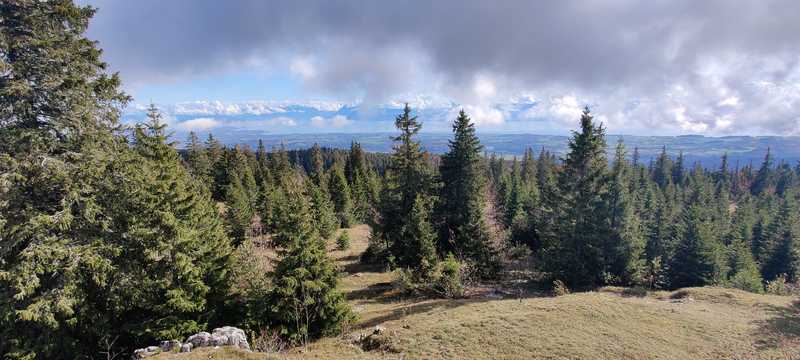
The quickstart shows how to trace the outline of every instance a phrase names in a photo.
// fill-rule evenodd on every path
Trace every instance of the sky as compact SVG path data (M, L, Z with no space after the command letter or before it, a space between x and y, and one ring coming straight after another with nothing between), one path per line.
M234 127L277 133L390 131L394 113L408 101L424 123L425 131L447 131L458 110L464 108L482 132L566 133L577 126L581 109L588 105L610 133L646 135L800 135L800 5L797 0L707 0L487 1L465 0L414 1L298 0L289 1L209 0L81 0L98 9L87 36L98 41L111 70L120 72L126 91L136 99L127 112L132 120L141 116L143 105L153 102L163 109L175 128L186 130Z

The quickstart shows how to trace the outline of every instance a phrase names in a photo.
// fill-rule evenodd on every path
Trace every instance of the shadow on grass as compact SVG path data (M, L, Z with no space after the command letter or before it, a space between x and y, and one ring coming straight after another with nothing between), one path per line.
M760 348L776 348L781 347L784 343L800 341L800 300L796 300L791 305L783 307L769 305L766 310L775 315L762 323L759 331L759 338L755 345Z
M389 296L393 289L393 284L387 282L378 283L372 284L365 288L350 291L345 294L347 301L368 299L380 302L389 302L393 296Z
M434 311L442 311L455 308L461 306L474 303L489 301L491 299L462 299L458 300L442 299L437 300L431 300L423 302L410 304L393 310L387 314L376 317L360 323L356 325L356 329L364 329L376 326L388 321L393 321L402 319L408 316Z

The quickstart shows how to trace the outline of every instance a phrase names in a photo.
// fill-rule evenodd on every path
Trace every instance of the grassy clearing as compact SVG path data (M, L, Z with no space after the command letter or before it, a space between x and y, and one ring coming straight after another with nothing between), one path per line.
M670 292L636 292L621 288L604 288L594 292L576 293L559 297L542 296L535 292L525 292L521 298L499 299L481 292L468 299L454 300L416 300L399 298L391 289L392 274L358 264L358 257L366 248L369 228L361 226L349 230L352 242L350 249L338 252L332 239L330 245L331 253L347 272L340 285L360 318L347 337L325 339L283 354L249 353L231 349L203 349L187 354L162 355L156 359L256 359L279 358L358 359L362 358L417 359L443 358L452 359L620 359L800 359L800 301L789 297L752 294L736 290L716 288L693 288ZM368 333L378 324L386 330L379 338L385 343L384 350L365 352L348 340L353 334Z

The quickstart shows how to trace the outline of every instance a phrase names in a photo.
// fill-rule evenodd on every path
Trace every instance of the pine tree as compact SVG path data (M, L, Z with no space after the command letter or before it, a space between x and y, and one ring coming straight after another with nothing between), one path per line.
M361 146L358 142L352 141L349 155L345 167L345 175L348 182L353 204L353 214L356 220L361 222L365 221L371 209L372 205L370 201L369 174L364 152Z
M666 147L664 147L661 152L655 163L653 171L653 179L658 185L662 190L666 189L669 184L672 183L672 163L668 156L666 152Z
M730 257L729 264L730 272L729 282L732 287L756 293L763 293L763 281L758 266L753 258L749 248L744 240L737 240L731 245L730 252Z
M311 149L311 157L312 165L310 170L309 175L316 185L323 188L327 188L327 181L325 176L324 163L320 146L316 142Z
M681 216L679 228L675 235L677 247L670 263L670 285L674 288L708 285L717 282L721 273L719 241L715 233L711 219L710 210L706 207L709 199L709 191L706 187L706 184L698 179L693 179L693 187L691 197ZM696 174L692 177L698 178L701 174Z
M187 162L189 169L193 176L201 181L201 183L207 183L210 178L211 166L204 144L202 143L194 132L190 132L187 148Z
M773 174L772 170L773 162L770 148L768 148L761 166L758 171L754 180L751 186L751 193L754 195L763 195L766 193L771 191L773 186Z
M218 201L223 201L225 198L225 194L229 179L227 171L228 166L227 162L225 149L221 143L209 133L206 143L207 155L211 168L210 173L210 177L213 185L211 187L213 198Z
M231 158L226 162L230 165L227 171L228 175L227 186L225 190L226 208L226 222L228 227L229 235L235 246L242 244L247 237L253 236L252 229L253 218L256 212L258 198L258 188L252 170L247 161L247 159L241 148L237 146L233 151L229 152Z
M315 219L314 223L317 231L325 240L333 235L334 231L339 228L340 222L336 215L335 209L327 191L323 189L312 180L305 181L306 191L310 200L312 218Z
M114 328L99 303L88 301L86 291L108 286L112 269L108 247L102 239L107 217L99 216L101 191L113 191L108 184L117 174L109 171L111 162L118 160L126 145L114 134L118 128L119 111L130 99L120 89L120 77L106 74L106 64L100 60L101 51L83 35L95 10L87 6L79 7L70 2L21 0L0 2L0 64L0 123L0 218L4 224L0 229L0 338L0 354L10 358L75 358L94 354L100 336Z
M324 240L315 232L305 196L296 190L303 187L299 184L290 184L287 188L287 198L286 209L282 213L282 221L277 230L277 236L281 238L286 249L280 250L280 259L274 271L271 275L274 285L271 298L271 320L282 336L294 343L304 343L323 336L333 335L340 332L345 324L353 319L353 315L342 294L337 290L338 272L333 261L328 257Z
M380 247L385 246L388 255L394 259L396 265L408 268L418 272L425 270L425 266L420 261L425 258L417 251L426 247L426 238L407 238L408 228L421 225L412 223L410 215L415 211L415 204L429 196L432 192L432 182L429 168L419 142L413 138L422 128L416 117L412 117L410 108L406 104L402 115L397 116L395 120L396 127L401 131L400 135L394 138L395 144L394 149L386 175L386 184L383 189L379 209L379 214L376 220L374 237L370 244L370 253L378 253L382 251ZM417 214L424 209L417 205ZM422 213L417 217L423 217ZM424 217L429 218L426 213Z
M600 280L603 268L602 249L607 232L602 216L603 198L607 190L606 179L606 168L604 128L600 125L596 125L587 106L582 115L580 132L574 132L569 144L569 152L564 162L564 168L559 177L559 192L558 196L559 208L557 216L556 232L547 241L542 259L546 261L547 268L559 279L563 279L572 286L591 285L597 284Z
M644 251L645 247L645 242L639 217L634 211L633 200L629 186L630 169L626 159L626 153L623 141L620 139L617 145L609 189L606 195L606 202L610 232L603 250L606 266L606 271L623 282L629 284L639 281L643 277L645 261Z
M789 193L784 200L776 217L769 225L766 230L764 237L764 244L765 254L761 255L764 260L761 271L765 280L772 280L781 275L786 275L790 281L796 280L799 276L798 268L800 259L800 246L796 239L800 233L799 229L797 209L793 193Z
M482 195L485 182L480 160L481 145L475 133L474 124L462 109L453 125L454 138L450 140L448 152L442 155L440 170L442 185L440 189L438 214L441 219L441 227L438 246L439 254L456 253L461 261L467 260L479 263L480 268L489 270L493 257L491 248L488 243L489 237L483 217L484 199Z
M347 228L351 226L353 221L353 208L350 193L350 189L348 183L341 165L334 164L328 177L329 179L329 189L331 198L334 205L335 211L340 227Z

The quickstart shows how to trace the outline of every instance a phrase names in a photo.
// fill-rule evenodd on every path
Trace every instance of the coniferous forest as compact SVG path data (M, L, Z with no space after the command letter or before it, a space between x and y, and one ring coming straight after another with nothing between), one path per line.
M347 250L352 243L344 229L365 224L371 229L368 246L356 262L397 275L394 285L405 296L424 298L464 298L471 287L508 278L511 264L523 264L531 286L543 291L578 292L614 286L650 291L709 286L739 289L754 293L791 291L800 278L800 165L781 162L780 155L767 152L761 165L730 164L724 155L715 169L685 162L682 155L643 159L620 140L613 154L606 154L606 130L588 107L576 121L565 157L532 144L521 158L498 157L484 150L468 113L462 111L452 121L452 138L445 154L428 154L417 138L425 123L408 105L396 114L392 153L366 153L356 141L349 149L311 148L299 151L260 142L257 148L223 145L214 136L174 139L159 109L151 105L146 123L125 124L119 114L132 99L122 91L119 74L109 73L97 45L84 35L94 10L65 1L20 0L0 3L0 340L0 354L9 359L111 358L111 354L128 357L135 348L225 325L241 327L251 338L267 333L292 347L348 332L359 317L338 286L342 271L331 256L331 249ZM257 254L266 249L274 261L266 268Z

